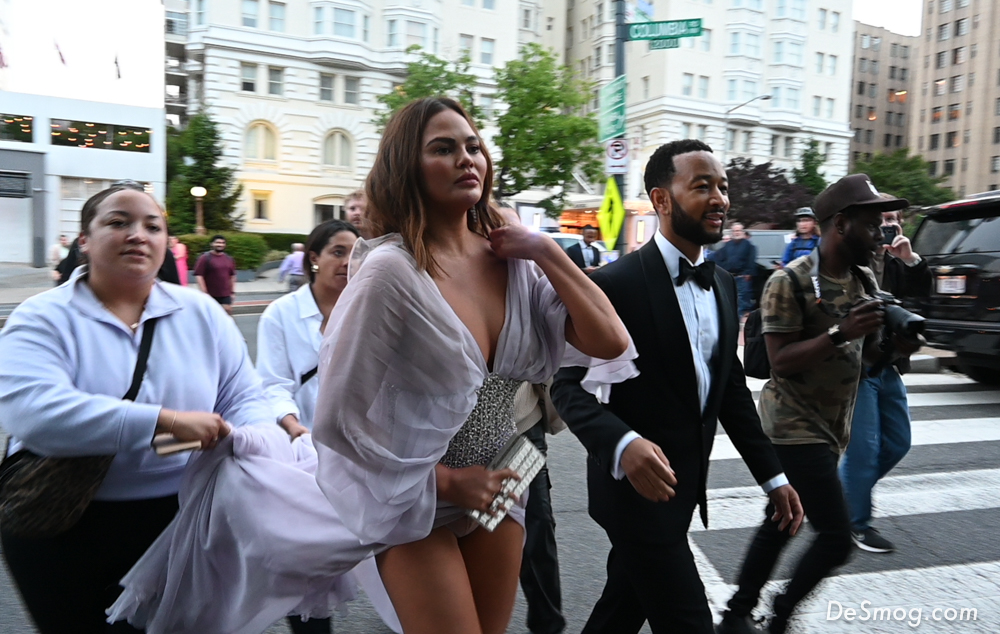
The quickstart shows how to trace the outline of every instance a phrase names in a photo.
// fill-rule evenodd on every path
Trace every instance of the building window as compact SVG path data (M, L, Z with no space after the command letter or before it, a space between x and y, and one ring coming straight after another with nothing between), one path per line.
M320 95L319 97L321 101L332 102L334 101L334 75L322 74L320 76Z
M794 158L794 153L793 149L794 141L793 137L789 136L784 137L784 157L789 159Z
M705 76L699 76L698 83L698 97L702 99L708 99L709 81L709 77Z
M955 21L955 37L963 36L969 33L969 22L968 18L963 18Z
M407 47L414 46L418 46L422 48L426 48L427 32L427 25L421 22L406 20L406 40L405 44Z
M935 81L934 90L934 96L940 96L946 94L947 84L947 80L942 78Z
M839 12L834 11L830 13L831 21L830 19L831 32L836 33L839 31L840 16Z
M938 123L942 120L943 116L943 106L937 106L931 109L931 123Z
M870 35L865 34L861 36L861 48L866 50L870 48L871 44L871 39Z
M143 128L139 129L129 126L85 121L50 119L51 133L50 143L54 145L98 149L145 153L150 153L150 138L153 131ZM6 121L10 116L3 119L4 127L11 126ZM19 122L14 121L18 128L20 128Z
M649 95L650 77L645 75L642 79L642 87L643 99L645 100L649 99Z
M939 148L940 144L940 134L932 134L929 138L929 150L935 150Z
M473 36L466 34L459 34L459 47L461 52L463 56L466 55L471 56L473 44Z
M324 7L320 6L315 7L313 12L314 34L317 35L322 35L324 32Z
M727 100L733 102L737 100L737 79L728 79L727 82Z
M195 23L198 25L205 25L205 4L206 0L195 0Z
M791 0L791 18L799 20L805 20L805 0Z
M741 151L745 153L749 153L752 145L752 131L744 131L742 135L742 142Z
M962 92L964 85L964 75L958 75L956 76L952 76L950 82L950 92L955 93Z
M489 10L491 10L495 9L495 0L483 0L483 8Z
M241 90L245 92L255 92L256 87L257 65L253 64L243 63L241 65Z
M521 25L523 29L531 29L532 19L532 11L526 8L522 10L522 23Z
M705 141L707 138L707 125L698 125L697 132L697 136L698 140Z
M244 150L246 158L254 160L275 160L276 156L276 142L275 135L269 126L263 123L256 123L251 125L246 134Z
M344 104L358 105L360 102L360 79L356 77L344 77Z
M946 134L945 148L954 148L959 146L958 135L958 131L951 131Z
M860 104L856 104L855 107L855 116L854 118L858 119L862 118L863 114L863 106Z
M831 98L826 98L826 117L831 119L834 117L835 103L835 99Z
M784 41L777 41L773 43L772 54L773 52L772 62L775 64L780 64L784 62Z
M746 34L746 41L745 54L750 57L759 58L761 57L760 50L760 40L759 35L750 33Z
M1000 156L992 156L990 163L990 173L996 173L1000 172ZM993 186L991 186L991 191L997 189Z
M822 104L822 98L819 96L813 96L812 103L813 109L812 107L813 117L819 117L820 115Z
M283 70L285 69L274 67L268 67L268 92L270 95L279 96L283 95Z
M838 56L834 55L828 55L828 74L835 77L837 70L837 66Z
M788 42L788 63L797 66L803 66L803 48L801 43L793 42Z
M818 11L818 29L823 30L826 28L827 18L827 9L820 8Z
M691 130L692 128L690 123L681 123L681 134L680 139L687 139L691 138Z
M364 14L362 24L363 24L362 31L362 38L364 42L368 42L370 34L370 16ZM436 53L436 47L435 50Z
M730 55L740 55L740 40L741 32L730 32Z
M954 159L948 159L943 162L943 176L952 176L955 172L955 163Z
M397 20L387 20L387 47L393 48L398 46Z
M474 0L462 0L460 4L467 6L475 6L475 4Z
M883 144L885 148L891 147L892 139L892 135L890 134L885 134Z
M787 8L788 0L775 0L775 17L779 17L779 18L787 16Z
M877 60L873 60L871 61L870 70L871 74L878 75L879 71L879 61Z
M958 120L961 115L961 103L954 103L949 105L948 110L948 120Z
M269 30L277 32L283 32L285 29L285 3L269 2Z
M904 82L908 80L908 69L904 67L899 69L899 79Z
M480 55L482 64L493 65L495 42L494 39L482 38L480 42ZM599 46L596 50L596 54L599 56L601 48ZM598 59L598 66L600 66L599 58Z
M701 37L699 38L701 41L701 50L705 52L711 52L711 37L712 33L711 29L703 29ZM613 58L609 52L609 62Z
M935 59L935 68L938 69L944 68L947 64L947 51L941 51L936 54Z
M869 121L873 121L877 120L877 116L876 109L873 107L868 107L867 116L867 120Z
M743 80L743 100L750 100L756 97L759 93L758 94L757 82L752 80Z
M259 5L258 0L243 0L242 5L242 26L252 28L257 28L257 21Z
M865 132L865 144L871 145L874 141L874 131L868 128Z
M772 96L770 103L772 108L782 108L782 88L779 86L773 86L770 92Z
M33 117L23 115L5 114L0 114L0 140L9 141L31 143L33 142Z
M329 166L344 168L350 168L352 163L352 145L350 139L345 132L335 131L327 135L323 147L323 164Z
M949 39L950 35L950 24L941 24L938 28L938 41L944 41Z
M735 147L736 131L731 129L726 129L726 151L734 151Z
M965 63L967 56L967 47L958 47L952 50L952 64L956 65L959 64Z
M491 120L494 115L494 96L481 95L479 100L480 102L480 106L483 116L486 120Z
M338 37L355 38L356 15L355 11L335 7L333 11L333 34Z
M815 71L817 74L821 74L824 72L825 64L825 57L824 53L816 53L815 56L816 64Z
M860 58L858 64L858 73L866 73L868 70L868 58Z
M692 95L693 83L694 79L694 75L689 73L684 73L682 77L682 95L688 96Z
M770 156L777 156L778 154L780 139L780 135L771 135Z
M869 87L868 96L873 98L876 97L877 88L877 84L871 83L873 84L869 84Z
M268 220L269 216L269 194L260 192L253 192L253 200L254 220Z
M859 81L857 85L857 95L862 96L864 95L866 86L865 82Z

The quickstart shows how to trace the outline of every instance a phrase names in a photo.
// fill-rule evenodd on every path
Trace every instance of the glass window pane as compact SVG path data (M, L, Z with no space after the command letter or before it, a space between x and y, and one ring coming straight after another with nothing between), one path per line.
M356 13L354 11L338 8L334 8L334 35L342 37L355 38Z

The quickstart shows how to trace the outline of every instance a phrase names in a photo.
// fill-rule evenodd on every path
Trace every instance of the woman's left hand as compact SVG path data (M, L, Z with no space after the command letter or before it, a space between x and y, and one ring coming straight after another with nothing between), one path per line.
M532 231L519 223L506 225L491 231L489 238L494 252L500 257L506 259L515 258L520 259L535 260L548 249L559 248L552 238L543 233Z

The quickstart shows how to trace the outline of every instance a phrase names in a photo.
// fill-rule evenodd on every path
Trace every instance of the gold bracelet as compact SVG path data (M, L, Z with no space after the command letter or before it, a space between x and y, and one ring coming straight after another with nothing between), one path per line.
M172 435L172 430L177 418L177 411L175 410L167 433Z

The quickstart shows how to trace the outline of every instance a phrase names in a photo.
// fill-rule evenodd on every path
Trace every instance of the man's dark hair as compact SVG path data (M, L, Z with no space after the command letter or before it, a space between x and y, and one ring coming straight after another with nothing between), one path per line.
M224 236L220 234L216 234L211 238L210 243L211 243L219 239L221 239L228 242Z
M673 158L678 155L699 151L712 152L712 148L700 140L692 139L684 139L665 144L659 147L653 154L646 166L644 176L644 183L647 195L651 195L651 189L669 184L675 174L675 169Z
M582 228L582 231L592 230L596 230L597 229L593 226L588 224Z

